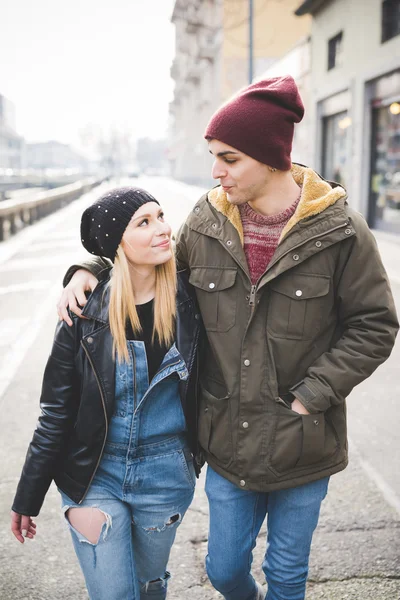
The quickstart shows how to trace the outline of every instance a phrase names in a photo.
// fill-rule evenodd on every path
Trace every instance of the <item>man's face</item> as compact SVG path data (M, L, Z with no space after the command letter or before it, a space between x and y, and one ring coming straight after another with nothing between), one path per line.
M262 196L270 179L270 172L268 166L256 160L234 148L218 140L213 139L209 141L209 151L214 157L214 161L212 169L212 178L220 180L220 183L227 196L228 201L235 205L245 204L245 202L254 201Z

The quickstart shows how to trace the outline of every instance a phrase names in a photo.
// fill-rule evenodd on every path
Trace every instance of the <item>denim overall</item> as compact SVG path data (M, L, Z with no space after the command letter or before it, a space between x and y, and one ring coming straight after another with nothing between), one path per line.
M127 341L130 360L121 364L116 360L114 413L110 421L104 452L96 474L83 502L79 506L62 493L62 499L64 514L70 508L81 506L97 507L104 513L105 521L97 543L93 544L70 525L75 550L84 575L91 600L163 600L166 596L169 574L166 569L171 547L178 527L193 497L195 482L193 462L186 441L186 425L179 394L179 380L188 378L188 372L184 361L174 344L166 354L158 371L149 384L146 351L143 341Z

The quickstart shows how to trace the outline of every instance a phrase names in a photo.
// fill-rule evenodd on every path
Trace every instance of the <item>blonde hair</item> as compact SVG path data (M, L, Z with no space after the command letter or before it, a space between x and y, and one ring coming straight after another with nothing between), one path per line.
M126 340L126 325L129 320L134 333L138 334L142 330L137 312L131 283L128 260L121 246L119 246L117 252L110 281L110 295L109 316L110 328L113 339L113 358L117 353L119 362L128 361L129 357ZM160 344L169 345L173 342L175 327L177 281L175 258L174 254L167 262L156 266L156 277L154 307L154 324L152 338L153 343L157 337Z

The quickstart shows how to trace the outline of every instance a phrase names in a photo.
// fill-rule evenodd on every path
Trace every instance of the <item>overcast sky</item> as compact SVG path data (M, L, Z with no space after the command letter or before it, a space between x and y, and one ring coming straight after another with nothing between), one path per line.
M0 92L14 102L16 108L18 132L31 142L52 139L75 144L79 143L79 132L88 124L99 124L108 129L112 124L130 130L135 138L145 136L160 138L166 133L169 102L172 98L173 84L169 73L174 54L174 28L170 20L175 0L0 0Z

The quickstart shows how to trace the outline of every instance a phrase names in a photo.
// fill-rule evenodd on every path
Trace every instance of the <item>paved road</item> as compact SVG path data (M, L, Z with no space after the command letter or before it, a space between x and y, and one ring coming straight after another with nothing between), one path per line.
M56 321L55 302L64 268L84 254L80 248L78 223L82 210L110 184L105 184L58 213L35 225L0 246L0 452L3 459L0 483L0 600L48 600L57 599L84 600L87 596L67 531L60 516L58 492L51 488L38 521L38 540L21 546L13 540L9 530L9 509L27 446L37 419L37 407L43 369L49 349ZM323 506L320 525L314 539L307 599L400 600L400 481L398 432L400 423L398 407L400 349L398 344L390 360L367 382L356 389L349 400L349 432L351 440L351 465L346 471L332 478L328 497ZM207 537L207 504L203 488L203 475L196 491L195 499L178 533L170 564L173 575L169 596L170 600L209 600L220 597L211 587L205 576L203 566ZM174 229L181 222L202 190L163 178L144 178L134 182L150 190L162 201ZM400 313L400 246L378 235L385 263L390 274L398 308ZM265 547L265 530L255 550L254 572L259 581L263 581L260 565Z

